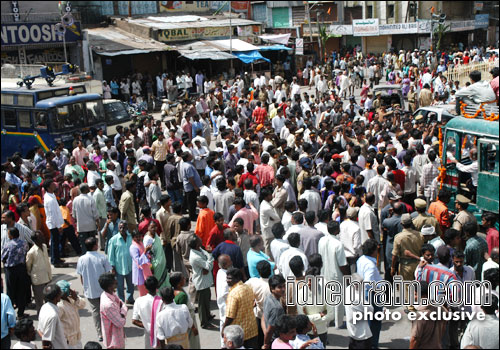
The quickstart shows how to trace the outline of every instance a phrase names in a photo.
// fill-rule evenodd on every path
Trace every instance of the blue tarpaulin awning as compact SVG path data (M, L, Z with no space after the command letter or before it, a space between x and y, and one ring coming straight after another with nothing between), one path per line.
M278 45L263 46L259 46L259 51L272 51L285 50L289 51L294 49L287 47L283 45L277 44Z
M246 64L254 62L258 60L264 60L268 62L270 62L271 61L267 58L263 57L258 51L251 51L247 52L233 52L233 54Z

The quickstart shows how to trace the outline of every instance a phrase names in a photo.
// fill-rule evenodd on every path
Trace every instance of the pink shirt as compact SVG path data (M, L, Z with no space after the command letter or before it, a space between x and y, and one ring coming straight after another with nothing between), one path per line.
M86 157L88 158L89 156L89 152L84 148L81 149L81 151L78 147L73 150L72 155L75 157L76 163L77 164L84 167L85 163L83 158Z
M491 80L490 85L494 91L498 100L499 94L499 78L498 76L495 78Z
M278 338L276 338L273 342L271 346L271 349L293 349L293 348L289 343L285 343L283 342Z
M256 167L255 172L258 177L260 181L261 188L270 185L272 186L274 178L274 168L268 164L264 164L262 163Z
M488 254L491 254L491 250L496 247L499 247L499 231L494 228L490 228L487 230L487 234L486 238L488 246Z
M259 214L257 210L254 208L249 209L245 207L241 209L233 216L233 217L229 224L232 227L234 227L233 223L236 218L240 218L243 219L244 223L244 227L248 232L248 234L253 234L254 221L258 218Z
M126 323L127 307L118 297L117 295L104 292L101 294L100 305L100 310L102 329L105 347L108 349L114 348L119 349L125 348L125 340L124 327Z

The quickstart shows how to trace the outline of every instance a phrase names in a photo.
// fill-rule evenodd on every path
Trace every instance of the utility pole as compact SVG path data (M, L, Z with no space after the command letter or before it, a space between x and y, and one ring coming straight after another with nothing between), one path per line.
M320 61L322 65L323 63L323 52L321 39L320 32L320 14L323 12L319 11L318 10L316 18L317 22L318 30L318 45L320 53Z
M312 29L310 13L309 2L307 1L305 1L307 20L308 20L309 34L310 43L311 47L311 52L312 50L312 45L313 41L312 36Z
M232 16L231 5L231 1L226 2L229 4L229 20L230 38L230 53L232 56ZM230 66L232 72L233 66L233 59L230 60Z

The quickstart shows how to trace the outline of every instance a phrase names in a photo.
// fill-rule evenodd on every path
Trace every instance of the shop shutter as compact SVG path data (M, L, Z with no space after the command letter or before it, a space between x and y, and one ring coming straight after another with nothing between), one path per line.
M272 11L273 24L273 28L287 28L290 26L289 23L289 9L288 7L285 7L281 8L273 8Z

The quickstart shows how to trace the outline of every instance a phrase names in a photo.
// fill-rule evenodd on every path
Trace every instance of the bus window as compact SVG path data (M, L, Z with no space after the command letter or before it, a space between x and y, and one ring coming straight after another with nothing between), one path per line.
M91 126L97 123L102 122L105 120L105 115L103 106L101 101L91 101L86 103L87 112L88 120L89 125Z
M456 145L455 134L453 133L451 134L447 134L449 135L447 139L446 153L447 159L455 159L457 155L456 149Z
M8 128L17 128L17 120L15 111L11 110L2 110L3 120L3 127Z
M34 121L35 129L47 130L48 121L47 112L43 112L45 111L41 112L36 112L35 114Z
M499 158L497 146L493 144L489 143L481 143L481 171L499 173Z
M461 159L468 158L470 157L470 150L475 147L474 142L476 137L472 135L466 134L461 139L461 146L463 146L461 149Z
M19 124L20 128L30 128L32 127L31 122L30 112L28 111L18 111Z
M85 127L85 121L84 108L83 103L75 103L70 105L60 106L56 108L56 114L54 120L54 126L55 130L67 129L68 128L81 128Z

